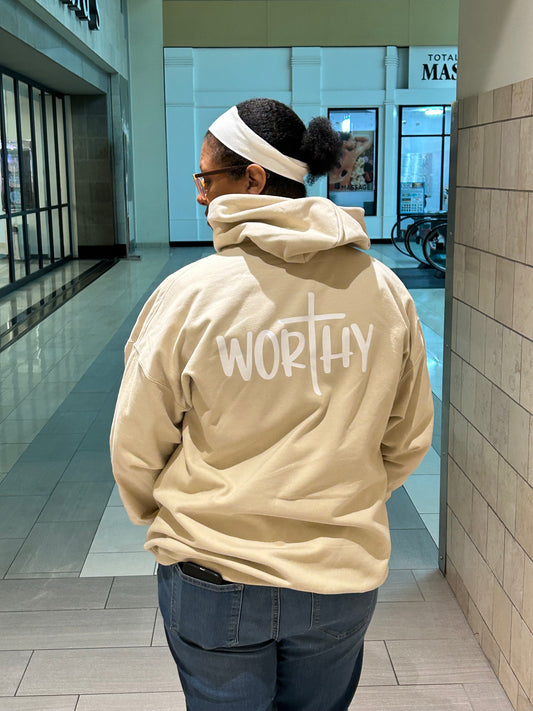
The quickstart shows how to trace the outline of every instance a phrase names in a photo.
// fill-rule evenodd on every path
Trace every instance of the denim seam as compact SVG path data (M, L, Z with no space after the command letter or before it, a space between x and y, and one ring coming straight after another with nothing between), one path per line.
M280 618L279 620L280 601L279 588L272 588L271 592L272 600L272 626L271 635L273 640L278 640L279 636L279 626Z
M241 587L239 595L232 594L233 600L231 615L231 621L233 637L231 641L231 645L235 646L239 644L240 619L241 617L242 609L243 587Z

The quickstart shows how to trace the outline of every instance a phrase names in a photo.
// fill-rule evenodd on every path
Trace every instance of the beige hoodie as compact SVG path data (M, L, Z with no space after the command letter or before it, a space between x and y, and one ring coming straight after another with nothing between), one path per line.
M390 541L385 503L393 489L399 487L420 462L431 443L433 408L422 333L411 296L393 272L355 247L369 248L364 226L324 198L293 199L250 195L225 195L211 202L208 218L218 253L189 265L167 278L145 304L126 347L126 365L111 435L112 466L125 507L133 523L149 525L146 546L163 565L191 559L212 568L231 581L327 593L367 591L381 584L387 576Z

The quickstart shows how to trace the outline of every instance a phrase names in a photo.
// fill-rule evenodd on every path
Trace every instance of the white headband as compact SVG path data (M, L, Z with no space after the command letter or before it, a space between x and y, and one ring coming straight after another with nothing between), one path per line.
M307 164L303 162L285 155L279 151L259 136L243 122L235 105L214 121L209 128L210 132L227 147L236 153L268 170L301 183L304 183L304 177L309 171Z

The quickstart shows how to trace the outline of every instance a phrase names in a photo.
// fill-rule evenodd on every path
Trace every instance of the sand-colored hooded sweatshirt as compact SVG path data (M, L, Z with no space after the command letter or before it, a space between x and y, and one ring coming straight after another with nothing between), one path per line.
M191 560L217 570L229 581L291 588L322 593L360 592L376 588L387 577L390 541L385 501L418 465L431 444L433 408L422 332L411 296L392 271L357 248L369 248L364 226L323 197L292 199L260 195L225 195L211 202L208 215L217 253L179 270L162 283L143 308L126 347L126 364L111 435L112 466L126 510L134 524L149 524L146 546L162 565Z

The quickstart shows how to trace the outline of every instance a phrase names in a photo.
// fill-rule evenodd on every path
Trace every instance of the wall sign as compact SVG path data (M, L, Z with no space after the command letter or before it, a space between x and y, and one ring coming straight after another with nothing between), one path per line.
M69 9L73 10L80 21L87 21L90 30L100 30L100 17L99 13L98 0L59 0L62 4L67 5Z
M457 76L457 47L409 47L409 88L447 87L445 88L455 87Z

